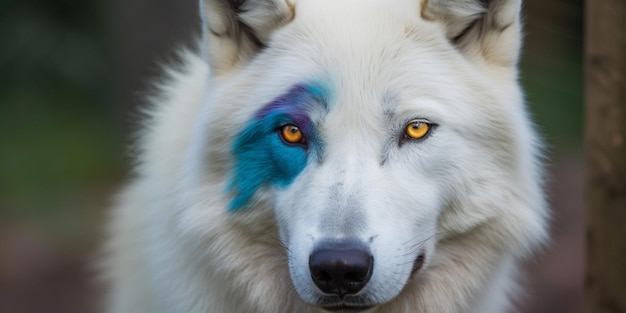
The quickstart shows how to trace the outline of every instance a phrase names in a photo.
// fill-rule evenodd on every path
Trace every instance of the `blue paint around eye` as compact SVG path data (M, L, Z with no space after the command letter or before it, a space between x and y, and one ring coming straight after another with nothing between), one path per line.
M328 99L326 90L320 85L297 85L293 87L284 95L271 102L262 108L255 114L253 119L238 136L233 145L233 150L235 157L235 168L228 189L236 195L230 204L229 211L235 211L244 208L259 188L267 184L283 188L288 186L307 165L310 150L321 149L319 141L308 113L311 106L317 104L326 107ZM307 140L309 146L288 145L281 140L277 132L281 126L288 123L293 123L299 126Z

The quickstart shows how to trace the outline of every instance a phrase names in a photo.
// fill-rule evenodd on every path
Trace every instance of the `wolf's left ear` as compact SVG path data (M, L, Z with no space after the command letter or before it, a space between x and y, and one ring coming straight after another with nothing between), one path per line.
M208 56L214 75L219 75L248 62L258 51L264 47L272 32L279 27L289 22L294 16L294 7L289 0L200 0L200 6L202 13L204 42Z
M521 43L521 24L520 20L521 0L422 0L422 17L427 20L433 20L443 23L448 37L457 47L471 58L480 58L490 64L508 67L515 66L518 60Z

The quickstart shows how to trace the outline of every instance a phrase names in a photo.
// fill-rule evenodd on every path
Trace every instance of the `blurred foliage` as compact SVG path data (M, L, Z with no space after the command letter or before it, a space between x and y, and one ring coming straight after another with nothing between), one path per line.
M126 127L122 127L126 109L112 103L112 82L115 75L112 57L115 53L108 37L107 23L114 23L102 1L89 0L1 0L0 5L0 146L0 221L25 221L62 240L76 240L93 237L105 201L115 183L124 175ZM582 124L582 1L526 1L526 43L521 76L532 112L554 150L579 147Z
M119 177L123 161L122 132L110 102L110 65L103 12L96 1L66 0L21 0L5 1L0 2L0 88L0 220L9 218L34 222L36 226L62 237L75 237L87 231L79 225L90 220L88 215L97 212L93 206L93 195Z
M581 140L583 127L583 69L582 65L583 45L583 0L555 1L535 1L525 2L525 46L521 64L521 80L525 88L528 104L541 132L545 137L551 151L565 153L580 152L582 148Z

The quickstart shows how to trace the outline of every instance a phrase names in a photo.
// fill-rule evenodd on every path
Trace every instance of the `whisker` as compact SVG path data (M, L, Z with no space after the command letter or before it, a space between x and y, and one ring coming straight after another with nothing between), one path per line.
M402 243L402 245L408 244L408 243L413 241L425 235L426 234L430 233L432 230L433 229L428 229L430 230L423 231L415 235L415 236L408 240Z

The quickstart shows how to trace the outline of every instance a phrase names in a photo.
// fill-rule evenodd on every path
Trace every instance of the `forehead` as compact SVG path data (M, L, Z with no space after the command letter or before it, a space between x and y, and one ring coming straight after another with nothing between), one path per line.
M420 0L298 0L295 7L296 11L295 18L283 28L282 33L290 33L293 37L286 41L287 45L309 43L314 46L320 46L323 50L314 51L319 55L328 52L349 53L353 57L376 55L385 50L397 52L404 44L421 42L431 47L437 41L446 42L446 35L444 30L439 24L423 20L420 15Z
M462 61L459 55L447 40L439 26L421 20L419 16L419 1L399 1L404 3L399 9L382 1L297 1L296 18L277 33L270 44L270 58L280 56L282 63L273 68L284 73L274 73L278 76L285 75L290 82L314 79L320 80L337 91L338 96L343 95L352 99L376 97L380 99L392 95L397 98L409 84L413 93L419 89L431 90L443 81L452 82L464 67L454 65ZM278 62L275 58L269 62Z
M475 85L487 84L476 70L476 65L471 65L446 38L441 28L436 24L422 20L419 14L419 1L402 1L402 6L393 6L383 1L364 0L354 1L298 0L296 7L296 18L273 35L267 49L255 60L250 68L254 75L246 71L246 84L253 87L254 99L249 99L251 103L261 106L287 93L292 86L314 82L319 82L332 92L332 100L327 102L329 106L325 112L331 116L326 122L332 122L332 116L336 116L340 124L342 119L359 120L358 115L365 115L369 120L394 113L402 115L425 110L437 111L442 104L448 106L448 114L464 115L464 111L469 109L465 104L473 98L476 103L482 97Z

